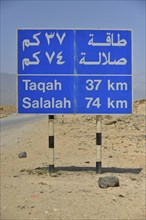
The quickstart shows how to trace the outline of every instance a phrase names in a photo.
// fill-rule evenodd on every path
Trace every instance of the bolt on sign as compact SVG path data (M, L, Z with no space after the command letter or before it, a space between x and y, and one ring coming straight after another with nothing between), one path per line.
M17 43L18 47L17 54L17 74L18 104L18 113L41 114L132 114L132 30L116 30L110 29L106 30L98 29L17 29Z

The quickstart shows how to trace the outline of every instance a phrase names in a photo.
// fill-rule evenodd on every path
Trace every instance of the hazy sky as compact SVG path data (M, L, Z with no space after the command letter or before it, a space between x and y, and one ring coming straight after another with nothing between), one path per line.
M79 0L61 0L57 1L45 0L1 0L1 32L0 36L1 42L1 72L16 74L16 35L16 29L19 28L87 28L122 29L133 29L133 52L134 50L133 59L134 87L134 98L144 98L145 94L145 69L146 51L145 53L146 45L146 31L145 26L146 0L117 0L113 1L109 0L85 0L87 1Z

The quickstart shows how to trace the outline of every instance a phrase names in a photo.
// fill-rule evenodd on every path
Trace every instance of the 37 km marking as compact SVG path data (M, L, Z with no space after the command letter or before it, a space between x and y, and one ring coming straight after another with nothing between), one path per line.
M93 90L98 90L99 88L100 83L101 85L102 80L93 79L95 80L93 80L90 79L86 80L86 85L87 83L86 88L86 89L90 91Z

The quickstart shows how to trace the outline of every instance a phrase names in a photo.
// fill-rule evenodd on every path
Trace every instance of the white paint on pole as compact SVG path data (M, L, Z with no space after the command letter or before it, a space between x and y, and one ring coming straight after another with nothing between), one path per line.
M96 131L97 133L101 133L102 131L102 116L100 115L96 115Z
M54 136L54 119L49 119L49 136Z

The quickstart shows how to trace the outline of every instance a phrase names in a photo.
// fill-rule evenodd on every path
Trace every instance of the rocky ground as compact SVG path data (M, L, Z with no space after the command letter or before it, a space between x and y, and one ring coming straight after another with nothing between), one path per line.
M14 106L10 106L6 105L8 106L5 105L4 106L0 106L0 118L8 117L10 115L16 112L16 107Z
M48 123L47 116L40 120L33 123L24 124L24 126L11 130L1 131L1 219L40 219L44 219L48 220L57 219L67 220L74 219L86 220L88 219L105 220L109 219L114 220L125 220L129 219L134 220L142 220L146 219L145 210L146 205L145 170L146 166L145 155L145 139L146 141L145 124L146 100L141 100L134 103L134 111L132 115L118 116L102 116L102 174L95 174L96 152L96 123L95 116L69 115L64 117L64 121L62 124L62 116L57 116L55 120L55 173L51 174L48 173L49 158L48 145ZM120 185L116 187L100 188L98 183L99 177L112 176L118 177ZM27 154L27 158L19 158L18 156L24 150Z

